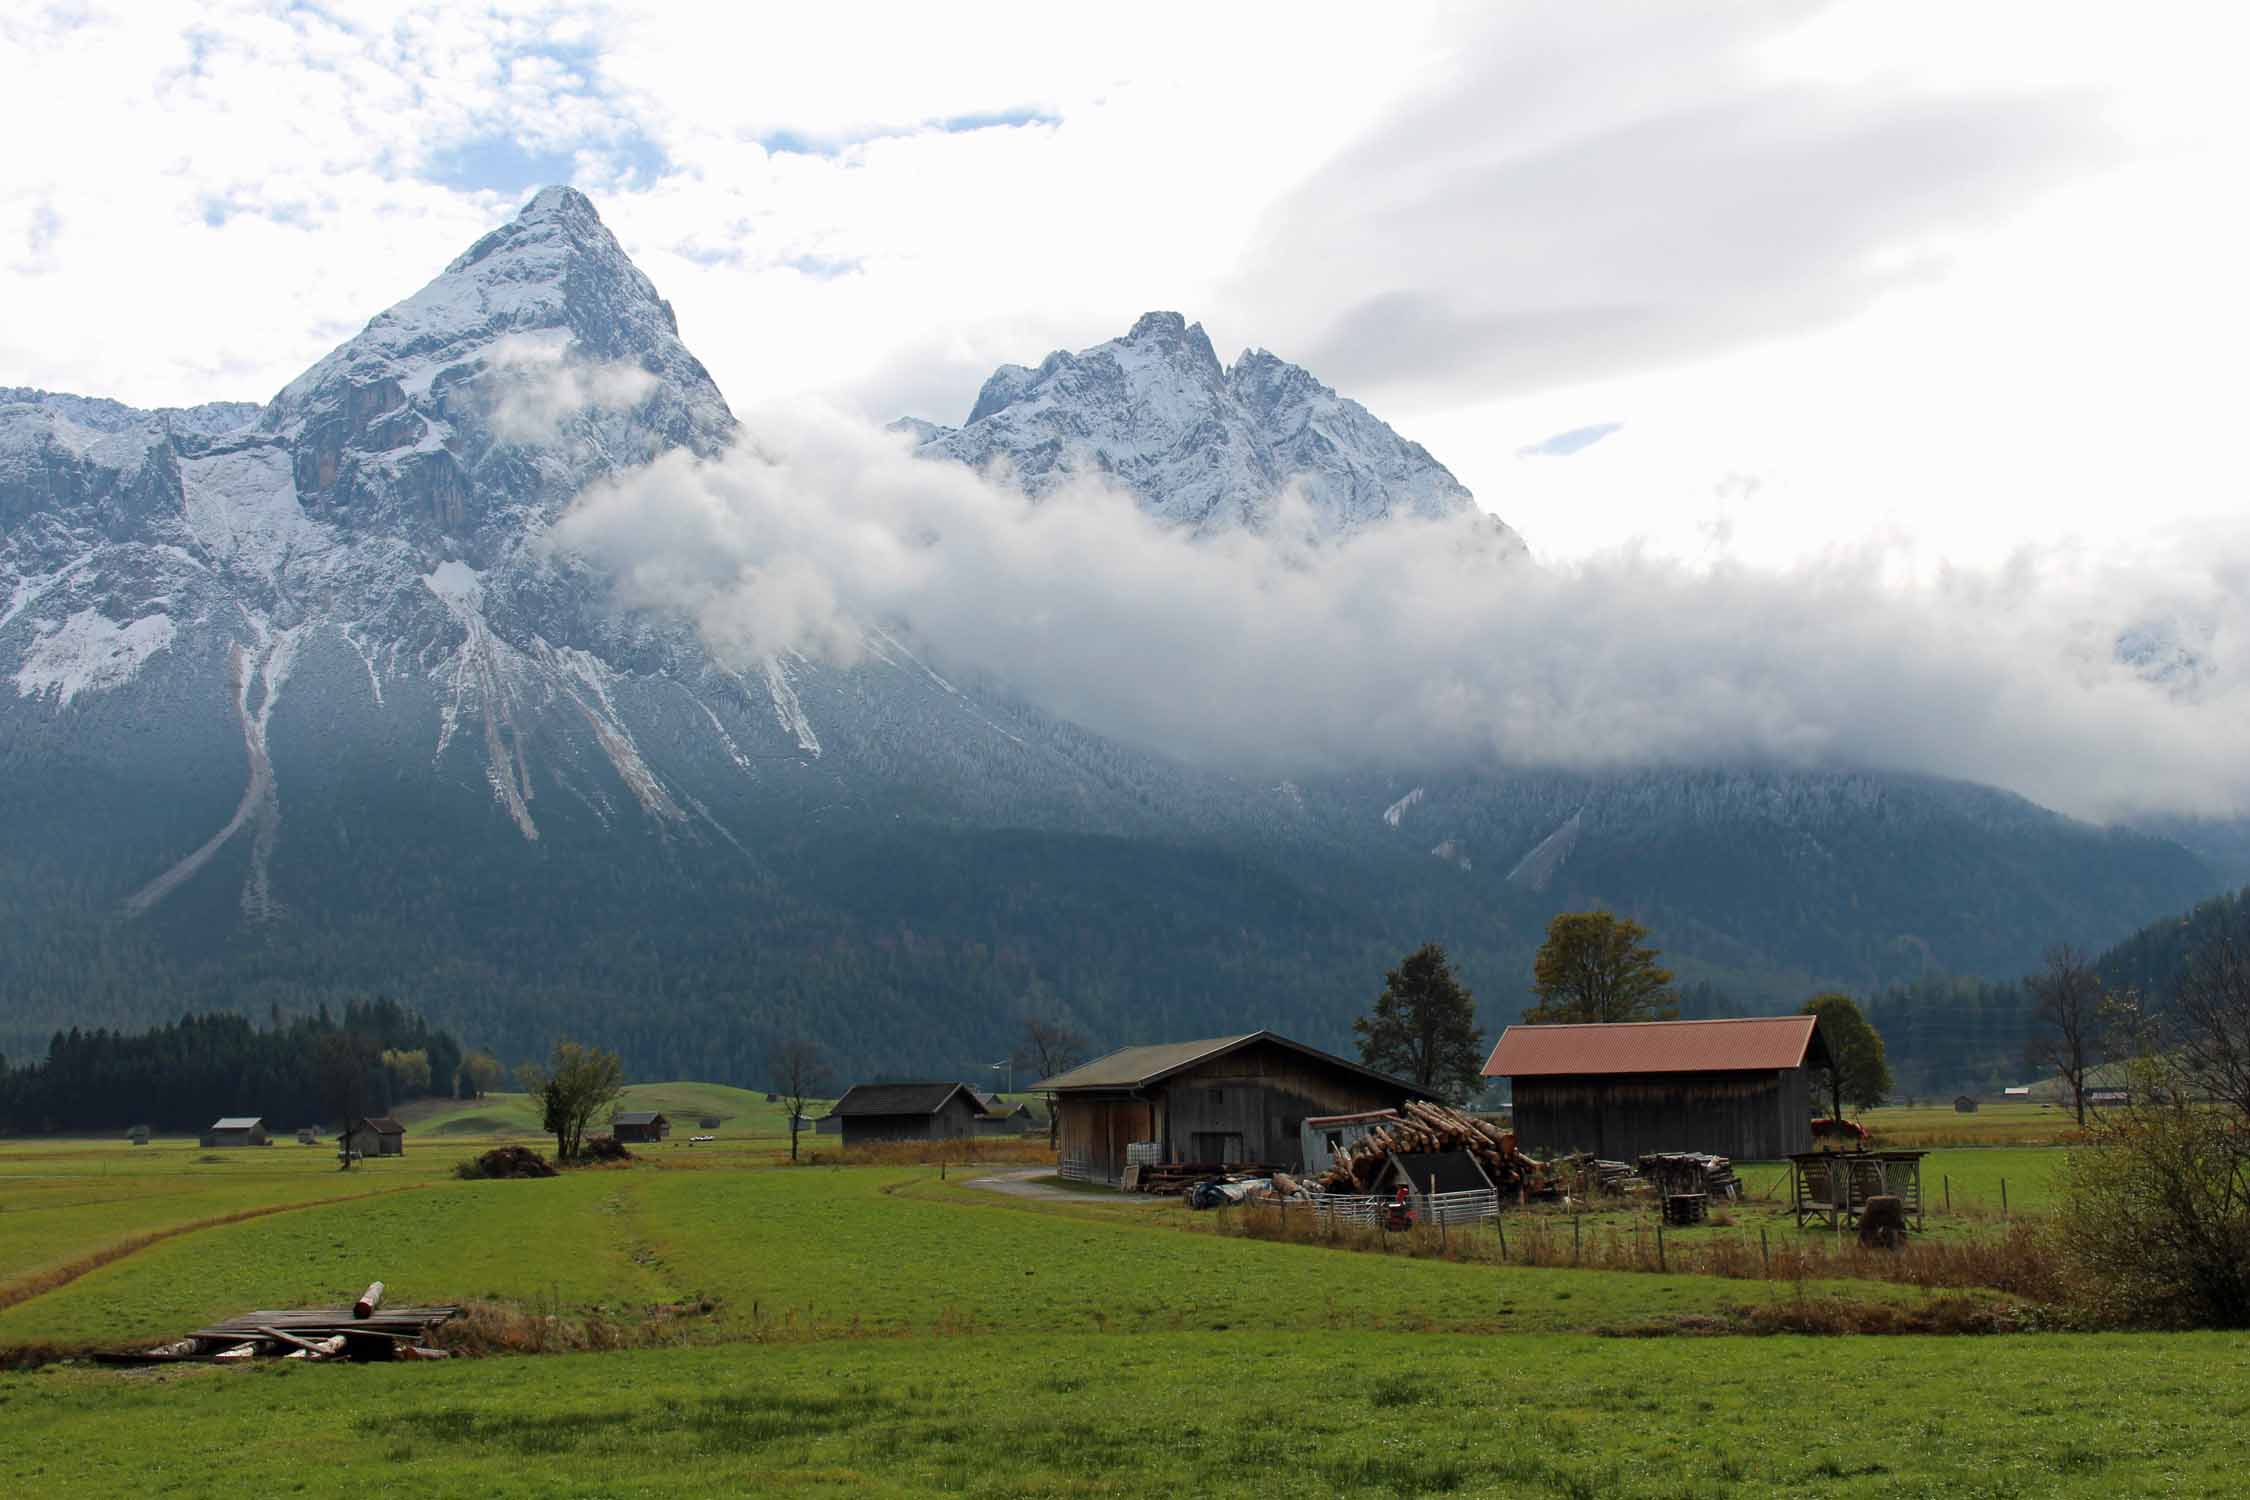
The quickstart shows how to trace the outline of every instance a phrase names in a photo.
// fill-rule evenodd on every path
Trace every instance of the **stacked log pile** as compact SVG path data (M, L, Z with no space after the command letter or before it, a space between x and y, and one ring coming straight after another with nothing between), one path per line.
M1729 1158L1706 1153L1677 1152L1642 1155L1637 1166L1642 1177L1655 1183L1664 1195L1699 1193L1731 1199L1739 1196L1740 1186Z
M447 1351L425 1346L429 1334L458 1313L458 1307L382 1307L383 1283L377 1282L350 1308L256 1310L197 1330L176 1341L143 1351L96 1356L102 1363L147 1364L182 1362L244 1362L265 1357L309 1361L343 1360L356 1362L447 1358Z
M1316 1180L1324 1192L1359 1195L1371 1192L1389 1157L1395 1153L1420 1154L1465 1151L1474 1157L1501 1194L1543 1195L1553 1190L1553 1177L1546 1165L1518 1151L1514 1133L1439 1104L1410 1101L1403 1107L1401 1121L1375 1127L1367 1136L1339 1153L1330 1169Z
M1550 1171L1569 1193L1577 1197L1613 1196L1646 1191L1647 1187L1631 1164L1598 1158L1588 1151L1558 1155L1548 1163Z

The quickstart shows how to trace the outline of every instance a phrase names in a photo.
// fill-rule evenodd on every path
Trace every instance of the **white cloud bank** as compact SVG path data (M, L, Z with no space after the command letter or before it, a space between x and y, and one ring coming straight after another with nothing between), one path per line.
M1624 549L1558 568L1502 567L1447 526L1403 525L1325 549L1243 535L1194 542L1156 526L1121 496L1086 485L1034 506L992 479L909 456L901 440L827 408L800 405L751 417L754 438L714 463L679 453L587 493L557 527L556 541L614 569L621 604L686 610L714 649L741 662L786 648L841 665L858 659L861 620L904 620L949 667L987 673L1083 726L1203 762L1258 767L1491 756L1506 764L1588 768L1737 761L1926 772L2004 785L2061 810L2098 818L2154 811L2214 814L2250 811L2250 676L2227 670L2250 649L2250 529L2127 561L2027 551L2002 570L1918 572L1910 547L1873 542L1784 569L1689 566Z

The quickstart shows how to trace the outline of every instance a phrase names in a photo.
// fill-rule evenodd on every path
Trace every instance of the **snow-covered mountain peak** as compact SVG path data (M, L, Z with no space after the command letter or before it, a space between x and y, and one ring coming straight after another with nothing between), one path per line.
M474 531L491 516L476 502L482 494L538 490L542 514L600 471L649 459L674 446L713 453L732 435L733 419L709 374L680 339L673 309L630 259L583 193L555 186L539 192L514 219L483 236L427 285L380 315L274 397L259 425L294 443L298 489L310 504L358 519L388 519L409 533ZM480 484L480 469L527 462L539 483Z
M1304 370L1261 349L1247 350L1231 369L1221 364L1204 329L1175 311L1152 311L1141 316L1126 335L1075 353L1057 350L1035 368L1004 364L987 380L963 428L914 424L921 453L983 467L1001 463L1034 498L1046 495L1077 474L1098 474L1131 490L1148 511L1200 532L1269 525L1285 492L1294 489L1312 510L1318 534L1337 535L1397 516L1437 519L1481 516L1472 495L1434 457ZM1508 551L1522 550L1513 533L1491 520Z

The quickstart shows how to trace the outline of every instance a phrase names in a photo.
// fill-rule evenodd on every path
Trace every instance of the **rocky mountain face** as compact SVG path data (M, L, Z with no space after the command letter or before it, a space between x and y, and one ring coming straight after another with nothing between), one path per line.
M793 656L723 663L677 618L616 610L602 576L548 544L550 525L585 486L666 452L718 453L737 425L661 298L577 192L553 188L261 407L231 403L157 412L33 390L0 390L0 988L0 1048L20 1056L61 1025L142 1024L193 1008L297 1011L384 991L514 1059L567 1034L623 1048L636 1072L760 1081L777 1038L818 1036L846 1072L962 1073L1006 1051L1028 1010L1066 1014L1104 1044L1272 1024L1334 1046L1398 952L1439 936L1503 1022L1548 914L1599 901L1648 920L1685 973L1779 1004L1815 978L1859 985L1930 970L2010 972L2060 936L2094 945L2209 893L2210 870L2170 841L2093 830L1994 791L1913 780L1728 771L1599 779L1458 769L1256 782L1192 769L1087 733L991 686L953 680L923 660L906 628L868 628L861 665L842 670ZM1463 523L1504 555L1521 548L1431 456L1295 367L1256 351L1223 368L1198 328L1152 313L1123 340L994 374L964 427L924 433L927 456L1007 468L1034 498L1089 466L1196 531L1271 524L1294 489L1323 535L1410 517Z
M1521 552L1522 542L1502 523L1481 513L1469 491L1421 445L1407 441L1357 403L1341 397L1301 368L1255 348L1223 367L1203 329L1175 312L1150 312L1124 336L1076 353L1056 350L1036 368L1003 365L985 384L964 426L955 430L911 420L901 425L921 439L918 451L983 469L998 467L1035 499L1080 475L1123 485L1151 513L1199 533L1271 526L1288 492L1303 500L1315 536L1335 536L1400 517L1453 521L1487 530L1504 551Z

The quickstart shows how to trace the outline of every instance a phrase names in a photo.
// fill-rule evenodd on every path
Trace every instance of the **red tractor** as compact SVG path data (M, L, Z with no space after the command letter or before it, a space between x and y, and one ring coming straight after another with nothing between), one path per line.
M1383 1224L1385 1230L1391 1232L1409 1231L1415 1226L1416 1218L1412 1204L1410 1187L1402 1184L1397 1188L1395 1198L1386 1206Z

